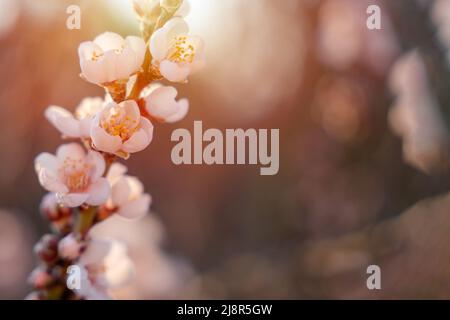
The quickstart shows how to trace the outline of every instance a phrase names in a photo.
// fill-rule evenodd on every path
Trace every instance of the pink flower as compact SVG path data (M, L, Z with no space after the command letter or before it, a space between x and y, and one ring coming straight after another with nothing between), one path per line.
M35 159L35 168L41 185L47 190L56 194L61 204L71 207L77 207L84 203L91 205L99 205L106 201L110 192L110 186L106 178L101 177L105 170L105 162L101 154L94 151L90 151L86 154L83 148L78 143L71 143L60 146L55 155L48 153L42 153Z
M141 116L139 108L136 102L132 100L128 100L117 104L113 102L108 103L102 111L95 116L90 133L91 138L94 146L97 150L114 154L124 158L128 157L130 153L141 151L149 145L153 137L153 126L149 120Z
M134 265L127 254L127 249L125 245L118 241L106 239L90 239L85 251L81 255L77 264L81 271L81 287L77 293L89 300L106 299L110 298L108 294L108 289L120 287L127 283L132 277L134 273Z
M49 122L62 133L62 135L68 138L85 138L89 137L91 122L95 114L101 110L104 103L103 99L98 97L92 98L88 97L88 98L83 99L76 109L74 115L65 109L58 106L49 106L45 111L45 115Z
M115 163L111 166L107 176L107 178L111 185L111 195L107 202L106 206L111 210L117 210L116 213L124 218L135 219L142 217L148 212L151 201L151 196L148 194L143 192L143 184L135 177L125 175L127 169L123 164Z
M145 98L145 107L147 112L153 117L159 120L164 122L171 123L178 121L184 118L188 111L189 107L189 103L187 99L176 100L177 91L174 87L168 86L160 86L156 85L151 87L148 93Z
M140 69L144 59L146 47L144 42L141 38L134 36L129 36L124 39L118 34L111 32L106 32L94 38L94 41L89 41L81 43L78 50L82 75L87 81L96 84L104 84L119 80L126 80Z
M172 82L185 82L188 76L199 69L204 65L204 45L203 41L200 37L188 35L189 27L183 18L179 17L175 17L170 20L161 28L154 32L150 39L150 49L153 59L152 63L159 71L163 77Z

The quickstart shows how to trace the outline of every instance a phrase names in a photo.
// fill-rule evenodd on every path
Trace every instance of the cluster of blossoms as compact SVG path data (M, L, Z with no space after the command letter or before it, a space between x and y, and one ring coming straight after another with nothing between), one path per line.
M126 174L127 168L115 160L129 158L131 154L144 150L153 140L154 122L171 123L181 120L188 111L189 105L186 99L177 100L177 90L172 86L166 86L154 81L166 80L173 83L185 83L189 76L204 64L203 42L200 38L190 35L188 26L183 18L190 9L186 0L134 0L134 7L141 23L142 37L130 36L124 38L115 33L106 32L89 41L81 43L78 49L82 79L105 88L106 97L84 98L73 113L58 106L49 106L45 112L46 119L61 133L63 138L72 140L58 148L55 154L42 153L35 159L35 168L41 185L48 191L41 204L41 212L50 221L53 232L42 237L34 249L41 263L31 274L30 281L36 290L28 297L40 299L102 299L108 297L108 289L122 284L132 275L132 263L126 254L126 248L121 242L94 238L88 233L92 226L116 214L128 219L138 219L148 212L151 201L150 195L144 192L142 183L136 178ZM81 271L80 288L70 291L66 284L68 268L76 265Z

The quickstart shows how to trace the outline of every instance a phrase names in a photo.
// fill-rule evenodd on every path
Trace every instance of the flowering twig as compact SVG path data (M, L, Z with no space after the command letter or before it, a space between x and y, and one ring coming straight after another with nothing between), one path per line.
M116 214L128 219L140 218L147 213L151 202L151 196L143 192L143 184L135 177L126 175L127 168L115 160L127 159L134 153L144 150L153 140L153 121L164 122L175 122L182 119L188 111L187 99L176 100L177 91L174 87L162 85L154 82L164 79L176 83L185 83L188 76L203 65L203 43L200 38L188 35L189 29L183 17L187 14L188 2L181 0L134 0L134 8L141 22L142 37L129 36L124 39L116 33L105 32L93 40L81 43L78 49L82 79L105 88L106 98L84 98L73 114L59 106L50 106L45 112L45 116L61 133L64 138L79 139L82 144L74 142L61 145L54 154L42 153L35 159L35 167L41 185L48 191L41 204L41 212L50 222L52 233L43 236L34 248L40 262L29 278L35 290L27 297L33 299L109 299L108 288L122 284L129 277L132 264L126 255L126 248L119 242L94 238L89 231L97 224ZM70 279L67 275L75 267L80 271L78 279ZM128 94L127 88L134 77L134 82Z

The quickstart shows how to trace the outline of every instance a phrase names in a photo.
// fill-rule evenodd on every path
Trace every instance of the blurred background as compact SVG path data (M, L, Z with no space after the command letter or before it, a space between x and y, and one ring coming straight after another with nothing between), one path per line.
M128 222L115 218L99 226L98 232L127 242L136 265L136 278L129 286L116 292L118 298L133 299L178 298L450 298L450 181L448 172L450 157L448 125L450 121L450 0L191 0L191 12L187 19L193 33L204 37L207 47L207 67L190 79L189 84L177 86L182 97L189 97L191 108L187 118L173 125L157 125L151 147L128 160L129 173L139 177L153 198L152 213L141 222ZM30 291L25 279L35 263L32 244L49 229L37 210L44 191L38 183L33 166L34 156L43 151L53 152L61 142L58 132L44 119L43 112L48 105L55 104L73 110L84 96L103 96L103 90L79 79L78 44L108 30L125 35L140 33L130 0L39 0L0 0L0 299L22 298ZM177 166L172 164L170 135L177 126L192 130L194 120L203 120L203 128L280 128L280 172L274 176L260 176L258 166ZM382 290L368 291L366 269L371 263L381 266ZM367 7L372 4L381 6L381 31L366 28ZM81 7L81 30L68 30L66 8L73 3Z

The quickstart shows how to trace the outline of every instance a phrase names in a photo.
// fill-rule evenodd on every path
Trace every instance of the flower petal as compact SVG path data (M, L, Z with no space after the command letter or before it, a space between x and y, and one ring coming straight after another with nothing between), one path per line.
M136 121L136 125L137 124L141 117L140 110L135 100L127 100L122 102L118 105L121 107L125 110L125 114L128 116L131 121Z
M127 202L131 193L131 189L125 176L121 176L123 177L119 179L113 184L111 191L111 199L114 206L120 206Z
M167 22L163 27L154 32L150 40L150 51L154 60L157 62L161 62L166 58L171 45L176 37L180 35L184 35L189 32L189 28L185 20L180 17L174 17Z
M53 155L49 153L41 153L35 160L35 168L40 184L47 190L53 192L68 192L68 188L61 182L58 174L59 162L57 158Z
M102 261L108 254L112 245L112 240L94 238L89 241L85 251L83 253L80 258L80 263L85 266L94 265L101 263Z
M78 120L76 120L70 112L65 109L58 106L49 106L45 111L44 115L53 126L65 136L73 138L77 138L81 136L80 124Z
M81 145L77 143L67 143L69 144L64 144L59 147L56 152L56 157L57 157L59 161L63 161L67 158L69 157L73 159L84 159L86 155L85 151Z
M127 171L127 167L120 163L116 162L112 164L109 169L106 177L111 184L113 184L124 175Z
M45 152L40 154L35 158L35 167L36 171L39 171L43 169L54 175L57 175L57 173L59 166L59 162L57 158L53 155L49 153Z
M101 286L111 288L120 286L126 283L134 273L134 267L133 263L130 259L127 254L127 249L125 244L121 242L117 241L112 241L112 244L108 253L104 259L103 262L105 268L105 272L96 279Z
M162 119L166 122L172 123L182 119L187 113L189 106L188 99L183 99L177 102L175 99L177 95L177 92L175 88L166 86L167 87L159 87L155 89L147 96L146 101L146 109L148 113L158 119Z
M127 219L137 219L142 217L147 214L151 203L151 196L148 194L143 194L139 198L128 202L121 206L118 211L117 214Z
M59 200L60 203L65 205L69 207L77 207L81 205L86 201L90 194L86 193L72 193L62 194L58 193L57 196Z
M84 119L88 117L92 117L103 109L104 101L101 97L86 97L80 102L75 111L75 115L79 120Z
M93 120L91 117L87 117L79 121L80 135L80 137L87 138L90 136L90 131Z
M177 106L175 99L177 95L177 91L174 87L166 86L162 86L153 90L146 98L146 109L148 113L157 118L165 120L169 116L176 112Z
M73 260L77 258L78 258L79 255L81 250L81 244L76 238L73 233L70 233L62 239L61 240L58 244L58 252L60 256L64 258Z
M114 265L111 268L107 268L106 272L102 274L96 279L100 285L109 288L115 288L120 287L126 284L134 275L134 265L132 261L127 257L120 260Z
M119 53L116 53L115 62L115 74L114 78L119 79L127 79L131 75L139 70L141 65L137 62L137 58L136 54L131 47L127 46Z
M142 117L140 125L142 127L136 132L126 141L123 143L122 150L128 153L132 153L141 151L149 145L152 140L153 136L153 126L148 119Z
M163 77L172 82L185 82L190 72L190 66L187 64L178 64L168 60L163 60L160 64L160 72Z
M100 153L90 150L85 160L89 163L93 165L92 172L91 170L90 175L91 181L95 181L102 176L104 172L106 167L104 158Z
M96 61L88 60L80 60L80 66L82 74L86 81L96 84L101 84L109 81L108 73L109 67L108 62L103 56Z
M105 130L94 123L91 128L90 134L92 141L94 145L97 150L115 154L113 153L117 152L122 146L122 139L118 136L113 136L107 133Z
M168 52L170 48L170 43L168 39L167 38L165 29L161 28L154 32L150 39L149 46L152 57L154 61L159 62L163 60L167 57Z
M172 40L181 35L187 35L189 32L189 27L187 23L183 18L179 17L175 17L171 19L160 29L164 29L169 40Z
M116 33L112 32L104 32L96 37L93 42L97 45L104 51L116 50L122 47L124 43L124 41L123 37Z
M165 121L168 123L171 123L176 122L183 119L186 115L188 113L189 107L189 103L187 99L182 99L178 101L178 108L177 112L168 117L167 117Z
M104 82L111 82L117 80L125 79L129 76L128 75L124 75L120 73L121 70L117 68L118 64L117 60L118 54L114 51L107 51L99 61L103 59L106 66L106 81Z
M86 201L87 204L96 206L101 204L107 201L108 198L110 193L110 185L107 179L102 177L97 180L97 181L90 185L89 189L88 190L88 195L89 195Z
M103 50L97 45L94 42L90 41L85 41L80 44L78 48L78 53L80 60L92 60L93 57L96 56L103 54Z
M134 36L127 36L125 39L126 44L130 46L135 53L136 55L136 64L137 64L139 68L142 64L144 60L145 55L146 47L144 40L142 38Z
M129 186L131 190L131 194L129 195L133 198L136 198L141 196L144 190L144 187L142 183L138 178L131 176L126 176L126 179Z

